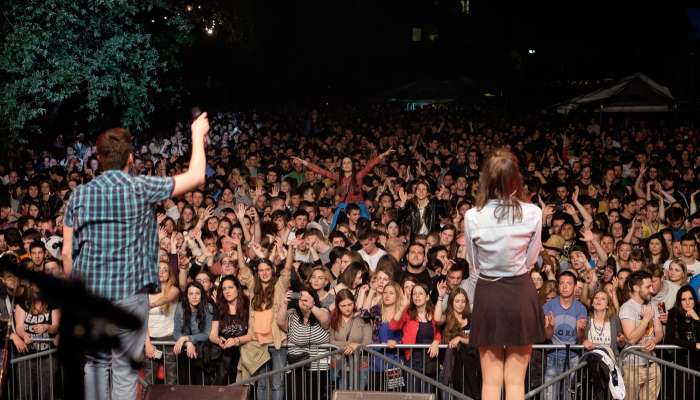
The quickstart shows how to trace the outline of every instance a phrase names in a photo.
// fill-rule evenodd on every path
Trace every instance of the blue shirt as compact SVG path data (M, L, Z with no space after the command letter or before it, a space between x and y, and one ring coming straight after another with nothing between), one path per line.
M700 274L695 274L689 282L689 284L696 294L700 297Z
M571 307L566 309L561 306L560 297L558 296L546 302L543 308L545 316L551 314L554 316L554 333L551 339L553 344L558 345L572 345L577 344L577 334L576 325L578 320L583 319L587 319L587 312L585 306L577 300L573 300ZM564 359L566 352L562 350L557 350L557 356Z
M124 299L151 285L158 286L159 246L154 204L170 197L174 187L174 180L170 177L139 176L133 177L120 170L108 170L91 182L77 187L71 196L64 217L64 225L73 229L73 265L72 276L81 279L90 291L111 301Z

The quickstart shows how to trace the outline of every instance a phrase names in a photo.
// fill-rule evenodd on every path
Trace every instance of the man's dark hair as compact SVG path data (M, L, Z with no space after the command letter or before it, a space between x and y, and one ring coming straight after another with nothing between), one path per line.
M647 270L637 271L632 273L629 277L627 281L628 288L630 293L634 293L633 286L639 286L644 279L651 279L651 275Z
M685 219L685 215L683 210L677 207L671 207L670 209L666 211L666 217L669 222L673 222Z
M22 241L29 240L36 241L40 241L42 237L41 233L37 230L33 228L29 229L28 229L22 233Z
M132 153L132 137L128 130L121 128L112 128L99 135L96 144L97 157L101 165L104 170L120 170L126 167L129 155Z
M557 282L560 283L562 278L567 276L572 278L573 282L575 283L577 280L577 276L573 272L566 270L568 271L562 271L557 277Z
M636 197L630 195L623 198L622 201L623 206L626 206L633 203L636 203L637 200Z
M411 247L418 246L422 248L424 253L426 247L422 244L418 242L414 241L415 242L410 243L408 247L407 246L407 250L410 250Z
M29 248L30 251L34 249L35 248L41 248L44 252L46 251L46 247L42 241L40 240L35 240L31 242Z
M378 236L376 231L373 229L364 229L358 233L357 239L360 241L366 240L368 239L375 238Z
M293 213L293 219L297 218L295 217L303 216L307 218L308 220L309 216L309 215L307 211L300 208Z
M325 240L323 233L319 230L314 228L310 228L305 230L304 235L305 239L307 237L314 236L318 238L318 239Z
M691 242L696 243L696 240L694 236L688 233L685 233L681 238L681 243L687 241Z
M357 204L353 203L351 204L349 204L346 209L346 213L349 214L350 212L355 210L360 211L360 207Z
M22 239L22 235L17 228L9 228L4 232L5 236L5 240L8 246L17 247L22 247L23 244Z
M619 277L621 273L625 272L631 275L632 273L631 269L627 268L620 268L616 274L616 276L618 276Z
M337 231L337 230L330 233L328 239L329 242L332 242L334 238L338 237L342 238L346 246L347 246L351 243L349 243L347 237L341 231Z

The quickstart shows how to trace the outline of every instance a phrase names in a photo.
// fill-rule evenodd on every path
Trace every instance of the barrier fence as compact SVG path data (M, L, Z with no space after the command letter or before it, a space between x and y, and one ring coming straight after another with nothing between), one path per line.
M8 399L29 400L50 400L60 398L62 383L62 371L56 357L56 348L24 355L12 350L12 356L8 366L9 370L7 382L3 390L4 398ZM35 343L49 343L54 339L34 339Z
M172 350L174 342L152 342L157 349L155 358L145 361L141 377L144 386L158 384L203 385L249 385L249 398L254 400L267 399L313 400L330 398L334 390L350 390L434 394L436 399L447 400L480 398L481 380L478 351L467 346L451 349L440 345L437 357L431 358L428 353L429 345L369 345L360 347L350 356L344 356L342 350L330 345L311 347L312 358L287 358L288 348L270 351L276 362L272 369L261 369L253 376L243 381L235 382L236 370L225 366L237 364L236 354L223 354L207 363L202 352L196 359L189 359L183 353L176 357ZM650 354L642 352L639 347L631 347L623 350L618 358L618 364L624 376L624 384L634 399L700 399L700 372L691 368L692 355L689 350L673 346L660 345ZM612 398L590 362L582 359L585 350L580 346L535 345L527 372L525 386L527 399L595 400ZM10 364L6 391L11 399L62 399L62 372L54 349L29 355L13 354Z

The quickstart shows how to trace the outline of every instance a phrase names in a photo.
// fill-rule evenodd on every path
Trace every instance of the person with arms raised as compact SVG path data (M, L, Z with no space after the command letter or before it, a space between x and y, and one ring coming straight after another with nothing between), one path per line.
M143 352L146 332L146 322L149 308L148 297L158 286L159 245L154 205L171 197L177 197L204 183L206 162L205 145L209 124L206 113L201 113L192 124L191 158L188 171L173 177L129 176L134 161L132 135L124 128L114 128L103 132L97 139L97 159L105 172L88 183L77 187L70 197L64 217L62 258L66 275L74 279L81 279L90 291L113 302L118 306L138 316L144 323L139 331L122 331L118 333L121 345L110 353L90 354L85 363L86 399L108 399L111 386L111 400L136 399L137 371L132 368L132 359L139 359Z

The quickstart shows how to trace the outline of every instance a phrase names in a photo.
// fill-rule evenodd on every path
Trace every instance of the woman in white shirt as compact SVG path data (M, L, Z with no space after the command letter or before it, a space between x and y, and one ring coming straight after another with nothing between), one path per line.
M470 342L479 348L481 365L483 373L482 399L500 399L501 386L505 383L507 399L524 399L524 379L533 344L544 341L544 316L529 271L536 261L541 248L542 212L538 207L527 202L517 160L513 154L507 151L498 151L487 159L481 173L476 207L467 211L465 215L465 243L467 260L476 270L471 283L476 286L474 291L472 323Z

